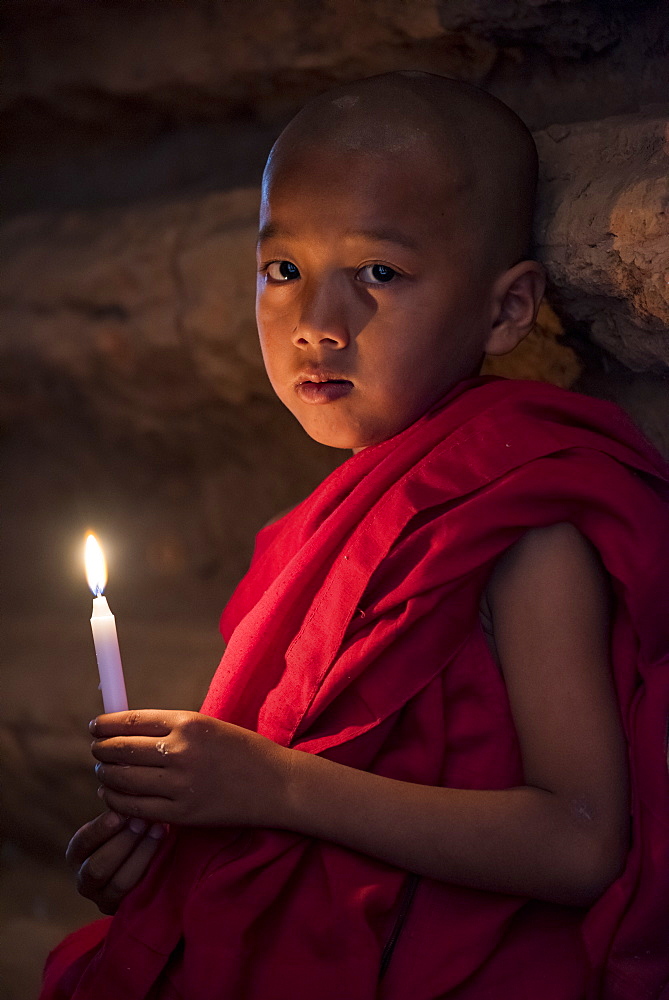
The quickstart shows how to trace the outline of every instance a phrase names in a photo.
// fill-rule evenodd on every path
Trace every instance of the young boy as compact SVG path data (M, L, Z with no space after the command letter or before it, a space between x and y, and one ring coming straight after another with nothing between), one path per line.
M68 851L82 891L116 916L67 938L48 963L44 996L102 1000L187 997L196 1000L437 1000L658 998L667 976L667 669L669 627L660 603L668 536L666 468L617 408L548 386L477 377L482 356L509 352L532 328L544 287L543 268L529 257L537 158L529 131L505 105L471 86L428 74L395 73L343 86L312 101L286 128L271 151L263 182L258 258L257 319L265 364L275 392L314 439L355 453L304 502L260 533L252 566L224 613L222 627L228 646L200 713L146 710L102 716L91 724L101 797L109 810L77 833Z

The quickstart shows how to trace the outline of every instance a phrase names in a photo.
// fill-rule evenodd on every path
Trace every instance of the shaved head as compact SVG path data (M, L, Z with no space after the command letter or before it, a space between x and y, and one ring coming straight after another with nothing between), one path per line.
M462 228L475 242L477 260L494 274L511 267L530 254L537 171L537 154L532 136L520 118L498 99L467 83L422 72L394 72L342 85L319 96L307 104L281 133L270 154L264 176L264 189L303 154L315 149L397 161L405 166L428 158L435 177L443 181L444 206L432 205L436 224L456 206Z

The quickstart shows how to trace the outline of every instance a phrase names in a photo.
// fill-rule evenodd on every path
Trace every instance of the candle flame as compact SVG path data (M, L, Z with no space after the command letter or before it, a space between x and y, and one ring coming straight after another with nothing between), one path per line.
M101 595L104 590L107 580L107 566L103 551L97 539L93 533L88 533L85 542L85 562L86 576L88 585L95 596Z

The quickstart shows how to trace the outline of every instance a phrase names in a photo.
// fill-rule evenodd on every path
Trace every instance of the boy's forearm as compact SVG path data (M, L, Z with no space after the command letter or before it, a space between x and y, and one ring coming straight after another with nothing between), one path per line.
M295 750L290 755L280 826L331 841L422 875L480 889L524 895L570 905L590 906L617 875L621 859L615 845L602 844L602 835L590 820L552 793L539 788L521 787L498 791L458 790L419 785L381 777Z

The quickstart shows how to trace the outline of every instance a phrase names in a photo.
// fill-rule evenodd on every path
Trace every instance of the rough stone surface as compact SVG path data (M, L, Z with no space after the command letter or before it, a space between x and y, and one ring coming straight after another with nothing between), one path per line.
M263 372L254 324L255 244L258 196L256 190L240 190L195 201L133 207L129 210L22 217L9 224L2 237L8 265L2 280L4 373L15 384L4 386L5 406L13 396L19 407L33 407L43 388L39 372L48 372L52 379L75 385L89 405L107 419L122 422L128 411L135 426L147 430L164 426L171 416L191 417L215 403L238 404L271 391Z
M666 371L669 366L669 105L665 114L647 113L567 126L559 124L536 135L542 166L542 201L537 229L537 246L551 276L550 300L567 325L588 328L591 338L633 371Z
M535 0L529 3L524 0L502 0L492 4L489 0L445 0L440 5L440 21L446 30L465 30L475 35L494 40L498 44L534 44L544 47L554 55L573 57L589 52L598 52L619 42L629 17L625 16L625 3L612 0L605 6L591 0Z
M8 0L6 22L16 44L10 47L4 102L9 108L30 101L46 106L55 105L85 122L105 102L129 98L145 103L154 102L171 114L205 113L226 103L232 108L261 102L266 113L276 103L291 100L290 84L300 90L311 74L349 78L360 72L381 71L404 60L411 46L439 43L439 53L455 72L480 75L488 69L498 47L511 44L533 45L547 49L554 57L570 57L599 52L620 42L628 29L658 3L637 3L634 10L622 0L604 5L596 0L445 0L340 0L336 3L316 3L294 0L272 5L263 0L227 0L217 3L194 0L176 5L155 2L90 5L83 0L47 5L35 0ZM481 59L479 37L487 40L488 59Z
M166 126L246 118L278 122L311 95L341 80L401 68L432 70L504 90L505 97L534 127L575 118L579 107L584 118L636 109L635 101L662 99L669 13L661 0L632 3L616 0L475 0L338 0L334 2L243 0L192 0L174 5L156 2L92 4L82 0L45 4L37 0L7 0L5 7L5 69L0 116L0 129L9 139L9 152L30 158L36 145L46 157L53 146L79 152L109 136L127 145L162 138Z
M30 102L46 117L55 106L67 117L85 122L104 117L102 110L123 114L123 102L133 100L138 111L135 127L142 128L142 111L160 110L171 119L213 116L255 107L265 116L283 112L312 92L314 79L326 82L396 68L410 52L438 42L441 56L454 74L481 76L490 68L494 46L446 33L439 22L439 4L431 0L404 2L341 0L334 4L287 0L279 5L261 0L226 0L217 4L199 0L173 5L158 2L95 4L80 0L54 6L28 2L9 3L9 26L16 43L11 47L4 90L6 108L24 114Z

